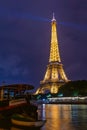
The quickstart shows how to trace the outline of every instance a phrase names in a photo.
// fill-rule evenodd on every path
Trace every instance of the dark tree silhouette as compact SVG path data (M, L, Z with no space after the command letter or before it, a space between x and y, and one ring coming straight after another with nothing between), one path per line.
M64 97L65 96L87 96L87 80L80 80L76 81L70 81L67 83L63 85L59 88L59 92L57 93L62 93Z

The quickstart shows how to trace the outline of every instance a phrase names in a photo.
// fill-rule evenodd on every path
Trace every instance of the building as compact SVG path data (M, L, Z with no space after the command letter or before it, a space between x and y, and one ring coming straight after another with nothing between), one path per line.
M57 31L56 24L57 26L56 20L54 16L54 15L53 13L53 17L51 21L51 39L50 50L49 63L48 63L46 72L43 80L41 81L40 82L40 87L37 89L36 94L45 93L46 91L50 91L52 93L58 93L58 91L59 87L69 81L67 77L63 68L63 64L61 62L60 54L59 50L59 46L57 45L59 45L57 35Z

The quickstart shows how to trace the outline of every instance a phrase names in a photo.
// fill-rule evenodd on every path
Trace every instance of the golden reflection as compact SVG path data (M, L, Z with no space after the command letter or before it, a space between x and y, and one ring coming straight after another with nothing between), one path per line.
M71 119L71 115L69 111L70 109L71 111L71 105L61 105L59 106L60 110L60 117L66 119L70 120Z
M71 121L71 113L69 112L71 109L71 105L55 105L57 104L51 105L53 104L49 104L45 106L45 109L44 114L47 114L45 115L47 120L47 121L46 125L40 130L50 130L50 128L52 128L56 130L65 130L65 128L69 130L73 130L72 126L69 125L69 124Z

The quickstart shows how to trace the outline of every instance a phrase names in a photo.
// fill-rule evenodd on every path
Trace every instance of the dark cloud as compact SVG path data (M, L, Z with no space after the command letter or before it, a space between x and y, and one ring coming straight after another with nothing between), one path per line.
M75 80L80 79L87 79L87 73L86 69L87 63L87 58L86 54L87 46L87 16L86 18L87 10L87 1L85 0L72 0L74 1L66 0L54 0L50 1L50 0L45 1L37 0L38 1L30 0L25 0L27 1L21 0L7 0L2 0L4 1L0 1L0 85L4 80L8 85L8 83L12 83L23 82L30 83L35 86L36 89L39 85L40 80L42 80L44 76L48 62L49 56L50 42L50 38L51 24L48 20L52 18L52 14L54 11L57 22L57 26L59 43L60 51L62 62L64 64L64 68L67 75L69 79Z

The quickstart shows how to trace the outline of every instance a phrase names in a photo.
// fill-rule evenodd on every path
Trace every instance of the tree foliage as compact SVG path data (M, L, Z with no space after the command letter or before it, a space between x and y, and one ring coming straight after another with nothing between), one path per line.
M87 80L79 80L77 81L70 81L63 85L59 88L59 92L57 93L62 93L64 97L65 96L87 96Z

